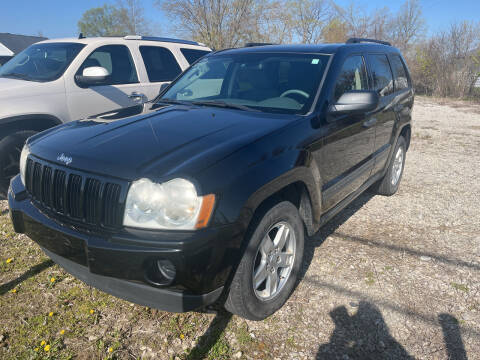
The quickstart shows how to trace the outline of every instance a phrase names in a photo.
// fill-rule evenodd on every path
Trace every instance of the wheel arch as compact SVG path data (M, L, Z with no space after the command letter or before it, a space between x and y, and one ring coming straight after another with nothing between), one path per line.
M250 226L254 219L276 203L285 200L292 202L297 208L304 223L309 236L313 235L320 227L321 206L320 177L316 166L310 167L302 167L292 169L264 185L252 194L248 199L243 209L242 214L244 221Z
M58 118L52 115L48 114L30 114L28 115L21 115L0 119L0 138L2 138L17 131L28 130L38 131L39 132L58 125L62 124L62 121Z
M406 144L406 149L408 150L410 144L411 136L411 126L410 124L406 124L405 126L401 128L399 136L403 136L405 138Z

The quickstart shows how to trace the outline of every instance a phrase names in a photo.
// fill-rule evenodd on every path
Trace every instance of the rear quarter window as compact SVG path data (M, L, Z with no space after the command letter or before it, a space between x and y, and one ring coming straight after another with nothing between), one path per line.
M180 50L183 55L186 59L189 64L193 63L202 57L210 53L210 51L200 50L196 49L182 48Z
M177 77L182 71L173 54L168 49L157 46L140 46L140 52L146 68L148 77L150 82L158 82L171 81Z

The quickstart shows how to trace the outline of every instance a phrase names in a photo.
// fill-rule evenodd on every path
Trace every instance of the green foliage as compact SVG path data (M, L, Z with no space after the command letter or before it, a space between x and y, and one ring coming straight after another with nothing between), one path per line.
M79 31L86 36L119 36L126 35L126 30L122 25L120 20L122 16L121 12L122 11L111 5L106 4L102 7L92 8L84 13L78 23Z
M93 8L85 11L78 23L79 32L86 36L122 36L130 34L148 35L150 33L149 22L145 19L143 8L138 0L126 0L120 2L115 6L106 4L101 7Z

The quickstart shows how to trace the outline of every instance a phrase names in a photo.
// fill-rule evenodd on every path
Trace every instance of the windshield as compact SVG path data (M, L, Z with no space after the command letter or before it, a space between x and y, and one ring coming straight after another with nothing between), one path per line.
M209 56L201 60L184 73L158 101L171 101L192 102L200 105L227 106L258 111L303 114L308 112L313 102L328 60L328 55L288 53L243 53L241 54L221 54Z
M31 81L38 81L43 82L55 80L61 76L79 52L85 45L77 43L45 43L43 44L35 44L29 47L14 57L0 68L0 77L14 78Z

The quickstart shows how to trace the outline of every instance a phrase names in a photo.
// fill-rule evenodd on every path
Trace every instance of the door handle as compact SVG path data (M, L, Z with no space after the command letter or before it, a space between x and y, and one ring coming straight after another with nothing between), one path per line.
M127 96L131 99L135 101L142 100L142 102L145 96L144 94L140 93L133 91L135 92L133 92L129 95Z
M374 126L376 124L377 120L376 118L371 118L367 120L363 123L363 127L368 128Z

